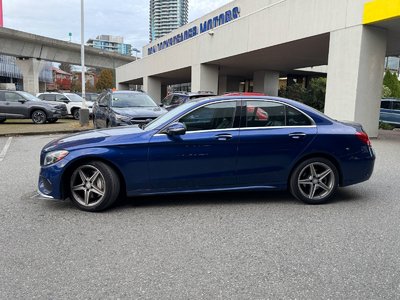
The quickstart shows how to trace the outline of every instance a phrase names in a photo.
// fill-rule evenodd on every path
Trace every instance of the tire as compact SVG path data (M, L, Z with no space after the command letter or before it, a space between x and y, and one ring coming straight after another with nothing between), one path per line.
M47 119L46 113L42 110L36 110L32 112L31 116L33 123L38 124L42 124L46 123Z
M290 190L293 196L307 204L323 204L328 202L334 195L339 183L339 177L337 169L333 163L327 159L319 157L321 158L314 158L308 159L300 163L293 171L290 180Z
M58 120L58 118L50 118L52 119L48 119L48 123L56 123Z
M4 119L0 119L0 124L5 122L6 121L5 117Z
M115 171L105 163L97 161L93 161L76 167L71 176L70 181L69 189L71 201L81 210L91 212L98 212L109 208L117 199L120 192L120 181Z
M79 111L80 110L76 108L72 110L72 115L75 120L79 120L79 115L80 117Z

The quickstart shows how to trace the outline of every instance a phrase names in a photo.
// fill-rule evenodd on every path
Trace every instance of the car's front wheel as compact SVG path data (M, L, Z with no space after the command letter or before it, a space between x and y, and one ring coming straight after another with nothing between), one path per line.
M32 121L36 124L42 124L46 123L47 117L45 112L41 110L36 110L32 112Z
M5 117L4 119L0 119L0 124L5 122L6 121Z
M117 199L120 192L120 183L117 173L109 166L103 162L93 161L79 166L73 172L70 181L70 196L73 203L82 210L86 211L95 212L104 210L111 206Z
M334 194L338 186L339 178L337 169L333 163L327 159L323 158L312 158L304 161L297 166L292 173L290 180L290 189L292 194L298 199L308 204L322 204L328 202Z

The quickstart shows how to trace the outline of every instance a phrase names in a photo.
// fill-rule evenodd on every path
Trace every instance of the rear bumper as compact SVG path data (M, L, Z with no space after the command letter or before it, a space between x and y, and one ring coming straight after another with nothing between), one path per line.
M342 164L342 177L341 186L347 186L363 182L369 180L373 173L375 162L376 157L374 152L372 148L369 148L369 154L362 157L353 156L348 160Z

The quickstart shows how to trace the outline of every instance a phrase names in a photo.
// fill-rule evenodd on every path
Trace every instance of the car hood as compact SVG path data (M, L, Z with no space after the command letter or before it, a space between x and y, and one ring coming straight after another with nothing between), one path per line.
M112 110L116 113L120 115L122 115L130 117L157 117L167 112L168 111L164 109L159 107L135 107L119 108L113 107Z
M65 149L65 150L88 147L92 147L108 145L109 143L118 144L118 140L121 138L129 135L130 139L135 140L135 138L147 133L136 125L132 125L134 126L129 126L114 128L98 130L93 130L66 136L59 139L54 140L46 145L43 149L44 152L48 152L58 150Z

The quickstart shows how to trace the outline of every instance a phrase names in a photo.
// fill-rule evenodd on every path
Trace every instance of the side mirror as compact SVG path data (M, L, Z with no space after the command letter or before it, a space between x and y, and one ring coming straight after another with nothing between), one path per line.
M162 107L164 106L164 103L160 103L159 106Z
M163 131L168 135L173 136L184 135L186 132L186 126L182 123L175 123L170 125Z
M28 100L25 99L20 99L17 101L23 104Z
M67 104L71 101L70 100L66 98L62 98L61 101Z

